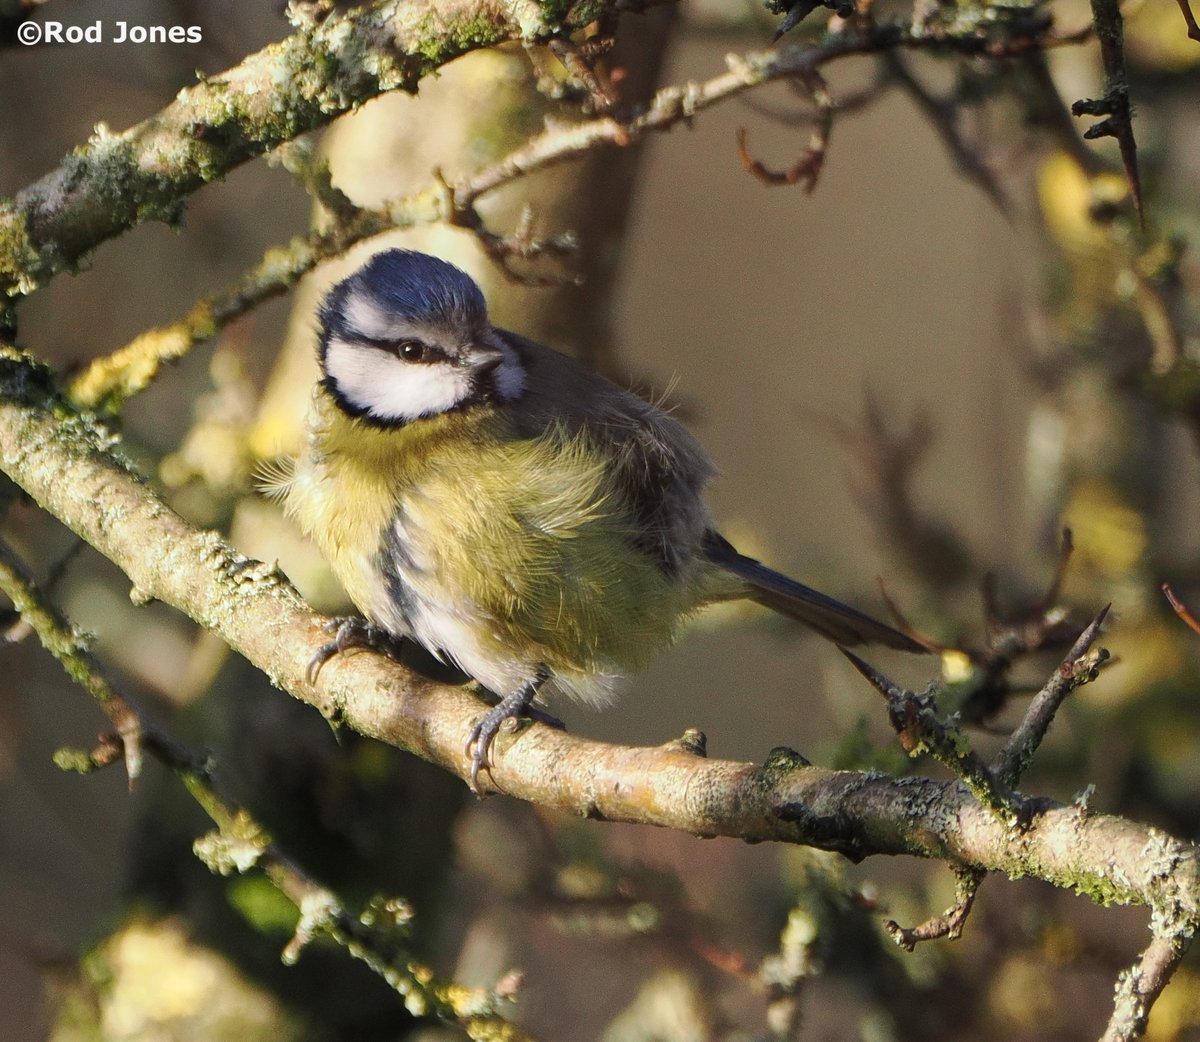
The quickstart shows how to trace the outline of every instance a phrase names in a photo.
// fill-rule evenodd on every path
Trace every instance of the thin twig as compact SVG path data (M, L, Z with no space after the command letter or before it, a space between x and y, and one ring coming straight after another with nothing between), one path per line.
M1192 40L1200 41L1200 28L1190 6L1189 0L1177 0L1183 14L1188 30L1188 35Z
M471 232L487 255L496 263L509 279L518 284L534 287L552 288L582 282L579 276L542 275L515 268L513 260L533 261L546 256L563 257L577 253L580 245L578 238L571 231L549 238L540 238L534 235L534 208L527 204L522 210L515 231L508 235L499 235L489 230L474 203L460 203L454 186L447 182L440 170L435 170L435 176L443 189L447 200L447 223Z
M886 65L891 75L914 101L918 109L927 119L939 136L961 174L982 189L1006 218L1012 220L1012 204L996 176L986 163L977 148L968 143L961 132L958 121L959 107L950 99L936 98L912 72L908 64L898 52L892 51L885 55Z
M44 599L48 598L65 575L70 564L74 559L87 545L81 538L73 537L70 546L49 569L45 578L38 586ZM27 621L14 608L12 616L14 623L3 630L2 639L9 644L19 643L35 632L32 625Z
M512 1042L527 1042L528 1036L498 1012L511 996L509 985L494 989L471 989L443 979L416 960L406 942L412 911L406 900L395 898L375 898L357 916L349 911L335 893L314 880L275 844L267 832L249 812L221 792L211 758L197 754L160 731L145 729L145 748L176 775L218 829L194 842L193 851L215 874L226 875L259 869L301 913L293 937L284 950L283 959L289 966L298 960L304 947L319 935L326 934L353 957L365 963L400 996L411 1015L459 1023L472 1038L493 1037ZM116 758L114 743L103 741L91 754L60 756L60 766L81 771L103 767Z
M1110 608L1107 604L1080 635L1055 672L1032 701L1023 719L995 758L992 767L993 772L1008 785L1015 786L1047 732L1060 705L1075 689L1095 679L1101 666L1109 657L1108 650L1101 648L1091 651Z
M1175 593L1170 584L1165 582L1161 585L1163 591L1173 609L1186 625L1196 633L1200 635L1200 621L1191 612L1186 605Z
M815 108L811 124L809 145L792 166L783 171L772 171L760 161L752 157L749 151L747 130L739 128L736 137L739 158L745 170L766 185L791 185L799 183L806 194L814 190L825 162L831 134L836 103L829 93L827 85L815 68L797 76L795 82L803 85L808 92Z
M1106 117L1083 133L1086 140L1110 136L1117 140L1136 212L1144 228L1145 220L1136 146L1132 121L1132 109L1123 46L1123 22L1119 0L1091 0L1094 27L1100 44L1102 62L1105 73L1105 92L1101 98L1077 100L1070 108L1073 116L1088 115Z
M976 725L986 724L1004 707L1014 690L1010 678L1011 670L1018 659L1047 646L1057 646L1073 636L1068 615L1057 603L1073 551L1072 533L1064 528L1055 572L1043 595L1029 607L1015 611L1003 611L998 600L994 574L988 573L983 577L982 592L986 643L983 649L964 647L959 649L975 667L973 675L959 687L959 711L967 722Z
M612 84L595 68L592 54L566 37L551 38L548 45L551 51L587 95L592 111L606 114L616 106L619 97Z
M1072 528L1064 527L1061 532L1060 550L1054 575L1042 598L1031 608L1031 614L1045 619L1058 602L1068 571L1070 562L1075 549Z
M889 918L884 924L884 928L898 945L908 951L913 951L918 943L943 938L954 940L961 936L962 930L969 915L979 888L986 874L981 870L973 867L953 866L956 884L954 904L941 915L932 918L913 928L905 928Z
M285 961L295 961L305 943L318 933L325 933L370 967L401 995L411 1013L459 1022L469 1031L504 1029L506 1039L520 1040L526 1037L495 1011L500 997L440 980L397 945L403 905L395 901L375 902L359 917L352 916L333 892L317 884L273 844L264 829L242 808L220 793L210 758L194 753L160 730L146 725L129 699L110 684L69 623L43 599L8 546L0 540L0 585L75 681L92 695L111 719L117 734L101 736L98 746L88 754L62 749L54 758L61 768L86 774L123 758L131 783L140 774L144 752L148 752L173 771L218 828L217 834L196 841L195 852L213 871L224 875L257 866L302 913L296 935L285 953Z
M6 542L0 539L0 589L7 595L22 618L37 634L42 644L60 662L67 674L89 693L109 719L120 741L130 788L140 775L143 761L143 728L140 716L129 700L110 683L90 651L86 641L54 606L49 603L33 581L25 566Z

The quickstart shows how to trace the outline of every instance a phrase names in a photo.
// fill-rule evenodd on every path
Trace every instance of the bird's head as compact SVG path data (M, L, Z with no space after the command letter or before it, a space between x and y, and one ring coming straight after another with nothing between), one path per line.
M525 386L525 374L515 350L491 327L484 298L476 282L457 267L434 257L409 250L393 249L380 253L329 291L319 310L319 356L325 388L344 412L382 426L394 426L487 402L519 398Z

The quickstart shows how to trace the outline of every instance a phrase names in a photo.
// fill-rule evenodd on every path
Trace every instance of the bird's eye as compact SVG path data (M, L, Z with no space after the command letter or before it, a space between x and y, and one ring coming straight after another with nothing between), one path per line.
M409 340L399 344L397 348L397 353L400 358L408 362L420 362L425 359L427 351L426 346L419 341Z

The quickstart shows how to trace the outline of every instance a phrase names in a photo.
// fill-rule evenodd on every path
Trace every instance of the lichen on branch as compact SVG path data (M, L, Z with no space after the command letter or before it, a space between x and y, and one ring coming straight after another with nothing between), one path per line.
M149 119L118 133L102 125L55 169L0 205L0 297L25 295L60 271L73 269L97 245L145 221L179 222L187 196L242 164L332 120L382 93L399 90L415 92L421 80L457 56L507 40L546 41L623 6L611 0L572 5L460 0L381 0L367 7L315 17L299 4L293 11L294 34L249 56L237 66L181 90L172 102ZM641 7L666 0L645 0Z

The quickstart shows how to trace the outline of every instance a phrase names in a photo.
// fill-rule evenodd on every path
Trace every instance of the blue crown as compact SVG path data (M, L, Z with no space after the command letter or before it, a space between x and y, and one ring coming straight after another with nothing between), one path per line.
M487 310L486 302L477 284L461 269L436 257L405 249L391 249L375 255L360 269L333 288L321 308L320 317L326 335L343 324L343 304L350 293L363 293L391 313L414 322L442 321L448 324L476 323L486 318Z

